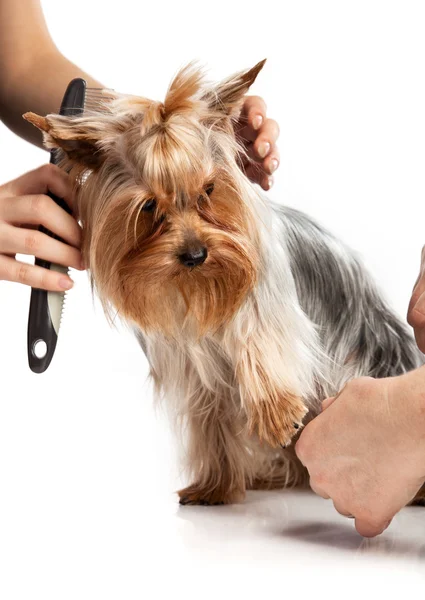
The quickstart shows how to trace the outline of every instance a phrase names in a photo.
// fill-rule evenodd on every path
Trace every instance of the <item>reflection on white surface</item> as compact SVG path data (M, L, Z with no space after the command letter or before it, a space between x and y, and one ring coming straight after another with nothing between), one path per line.
M5 390L16 390L19 372L19 392L0 395L0 600L26 600L41 597L45 600L153 600L165 598L192 600L223 600L304 597L331 599L407 598L425 585L425 507L404 508L381 537L367 541L356 533L353 521L337 514L332 504L306 491L248 492L245 504L213 507L180 507L174 491L187 483L176 476L176 442L170 438L168 422L154 411L150 385L145 385L146 364L132 337L106 329L99 316L83 323L97 343L80 346L77 366L72 345L67 343L71 336L83 337L83 326L75 327L88 299L76 294L70 303L55 364L44 376L36 377L28 370L3 370L2 381ZM19 356L21 365L26 359L24 345L13 338ZM98 366L92 361L95 352Z
M43 376L34 376L27 368L26 341L29 289L0 281L0 600L210 600L304 600L366 600L378 598L406 600L425 589L425 508L405 508L381 537L366 541L355 532L353 522L337 514L330 503L305 492L249 492L245 504L227 507L179 507L174 490L179 488L173 469L177 462L175 447L168 437L169 427L154 414L150 387L144 385L148 366L132 336L108 328L98 302L93 309L86 273L74 272L76 286L69 295L53 364ZM224 77L267 56L270 60L253 93L264 96L270 115L281 124L281 164L270 196L311 214L363 256L373 275L404 320L419 265L420 250L424 242L425 152L424 1L390 2L383 0L280 2L215 1L211 7L187 0L146 3L127 0L113 3L42 0L53 37L68 58L114 89L162 99L170 76L194 57L213 67L212 79ZM0 184L46 161L46 154L25 144L0 124Z
M178 517L192 526L183 529L187 547L205 544L206 548L221 546L225 542L229 544L248 543L261 539L265 545L272 544L274 553L279 546L281 552L290 548L294 551L302 551L301 547L309 548L309 552L317 552L322 557L326 554L338 553L341 558L351 558L366 555L371 558L402 561L425 569L425 507L409 507L404 509L393 521L387 531L377 538L367 539L360 536L355 530L353 520L343 517L336 513L331 502L317 497L308 491L286 490L269 492L249 492L244 504L220 507L178 507Z

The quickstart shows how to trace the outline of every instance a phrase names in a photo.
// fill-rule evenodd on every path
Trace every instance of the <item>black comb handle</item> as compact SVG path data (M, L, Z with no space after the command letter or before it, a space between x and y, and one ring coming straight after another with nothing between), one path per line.
M30 302L27 336L27 347L29 367L34 373L43 373L48 367L53 357L57 342L62 309L65 292L50 292L36 288L32 288ZM59 114L69 116L81 114L84 110L86 90L86 81L80 78L76 78L69 83L64 95ZM65 273L68 269L41 259L35 258L35 265ZM49 196L62 208L70 214L72 212L64 200L49 192ZM59 162L58 151L52 150L50 154L50 163L55 164ZM42 226L38 229L56 239L61 239Z

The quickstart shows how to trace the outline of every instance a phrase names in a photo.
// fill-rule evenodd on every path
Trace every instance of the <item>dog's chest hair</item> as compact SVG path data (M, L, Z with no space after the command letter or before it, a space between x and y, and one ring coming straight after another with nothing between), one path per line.
M226 357L221 347L213 338L205 337L198 341L175 342L158 335L145 336L146 352L155 380L158 381L164 393L178 396L193 393L200 385L215 394L224 387L229 390L236 389L233 371L229 357Z
M184 334L175 342L160 334L136 333L150 363L153 375L160 392L184 406L190 398L207 394L226 396L243 403L243 388L250 389L258 372L262 372L274 390L286 390L303 398L313 411L317 410L321 399L334 394L351 378L366 375L377 377L397 375L422 364L411 335L384 301L359 260L352 252L308 217L297 211L264 201L256 196L251 205L256 207L262 264L258 282L230 322L219 333L199 339Z
M324 367L321 363L319 341L315 328L299 305L296 289L282 232L282 221L274 216L270 207L263 204L263 213L259 215L262 262L259 282L229 323L216 334L198 339L187 337L184 332L178 341L168 339L161 334L137 334L149 361L154 378L164 395L185 398L201 386L213 393L239 394L241 382L249 387L254 370L265 371L268 379L277 389L288 390L306 399L315 397L315 386Z

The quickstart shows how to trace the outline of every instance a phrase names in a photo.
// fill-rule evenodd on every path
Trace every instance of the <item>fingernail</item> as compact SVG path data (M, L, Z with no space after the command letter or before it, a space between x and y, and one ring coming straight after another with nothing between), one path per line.
M73 287L74 283L71 279L67 278L64 277L59 280L59 285L62 289L67 290L71 289Z
M267 190L270 190L274 183L274 181L273 177L269 177L267 180Z
M272 173L276 171L279 165L279 161L276 159L272 159L270 162L270 172Z
M261 158L265 158L269 152L271 147L269 142L262 142L258 147L258 153Z
M263 122L263 118L261 115L257 115L253 118L252 122L252 126L254 130L258 130L261 126Z

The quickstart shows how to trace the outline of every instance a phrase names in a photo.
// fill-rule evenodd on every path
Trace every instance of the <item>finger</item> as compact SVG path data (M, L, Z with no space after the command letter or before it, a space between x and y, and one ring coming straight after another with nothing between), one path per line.
M274 146L269 154L263 162L263 168L267 173L272 174L278 169L280 162L280 156L276 146Z
M415 330L415 338L417 345L421 352L425 354L425 329L421 329L423 330Z
M20 195L45 194L49 191L60 198L64 199L70 208L73 208L73 193L71 180L68 174L58 167L52 164L46 164L19 177L6 185L6 191L11 195L19 196Z
M249 126L243 122L239 122L239 128L236 129L237 136L240 140L246 146L253 143L256 139L258 135L258 131L251 126Z
M409 324L413 327L418 327L425 326L425 289L421 294L417 294L413 304L414 297L412 297L411 306L409 306L408 319Z
M382 522L377 524L373 524L367 521L358 519L356 517L355 524L356 529L361 536L369 538L374 537L381 534L391 523L391 519Z
M279 135L279 128L277 122L268 118L263 126L262 126L254 143L253 144L253 157L257 160L262 161L270 154L271 150L275 147L277 139Z
M342 505L337 502L334 501L333 503L336 511L343 516L349 518L354 518L352 514Z
M24 284L35 288L44 289L50 291L64 291L72 288L74 283L71 278L64 274L37 266L27 264L5 256L0 256L0 280L5 280Z
M328 398L323 401L322 402L322 412L328 408L341 396L345 389L347 384L345 384L341 390L335 396L331 397Z
M420 325L425 325L425 289L423 293L422 293L418 299L414 308L414 312L417 317L418 321Z
M417 300L414 306L409 310L408 317L408 321L410 325L414 328L414 333L417 344L419 348L422 352L425 352L425 290Z
M250 163L248 167L246 167L245 172L246 176L254 183L258 183L266 192L273 186L274 182L273 177L264 172L261 166L256 163Z
M335 397L330 397L326 399L322 402L322 411L326 410L329 406L331 406L334 401L336 400L337 396L333 396Z
M409 320L412 311L415 307L420 297L424 294L425 290L425 276L421 276L418 280L413 290L411 298L408 309L408 320L409 324L411 324Z
M258 155L255 144L251 144L246 147L246 152L248 157L262 166L263 169L270 174L277 170L280 160L280 155L278 149L276 145L272 145L270 150L265 159L260 158Z
M423 314L421 309L417 310L416 305L409 311L407 320L410 326L414 329L414 333L417 344L421 351L425 353L425 348L424 344L425 340L425 315Z
M265 101L261 97L252 95L254 96L247 96L245 99L241 115L242 119L241 120L247 124L249 128L257 132L263 124L266 119L266 115L267 109Z
M39 194L37 195L11 197L2 201L1 206L1 216L4 221L14 225L42 225L75 247L80 247L81 243L81 229L76 220L52 200L49 196Z
M2 223L0 226L0 253L17 254L17 253L29 255L65 266L70 266L80 270L82 269L82 257L79 250L55 239L41 232L27 229L20 229L8 224Z
M330 499L330 497L325 490L323 490L311 477L310 482L310 486L313 491L316 495L320 496L325 499Z
M250 143L254 142L260 135L266 138L273 145L275 145L280 133L278 123L272 119L264 119L261 126L256 130L255 125L261 121L254 119L253 120L254 125L242 122L241 122L237 131L236 129L238 137L242 139L242 141Z
M246 142L253 142L257 138L259 129L261 128L266 119L266 112L267 108L263 99L258 96L246 96L239 119L235 126L235 131L238 137L239 137Z
M274 178L271 176L265 175L260 182L260 185L264 191L267 191L271 189L274 184Z
M270 174L265 171L263 165L259 163L255 162L249 162L244 165L245 175L254 183L258 184L267 192L272 187L274 183L274 179Z
M278 123L273 119L267 118L262 126L259 131L259 136L267 139L271 144L273 146L276 144L280 134L280 129Z

